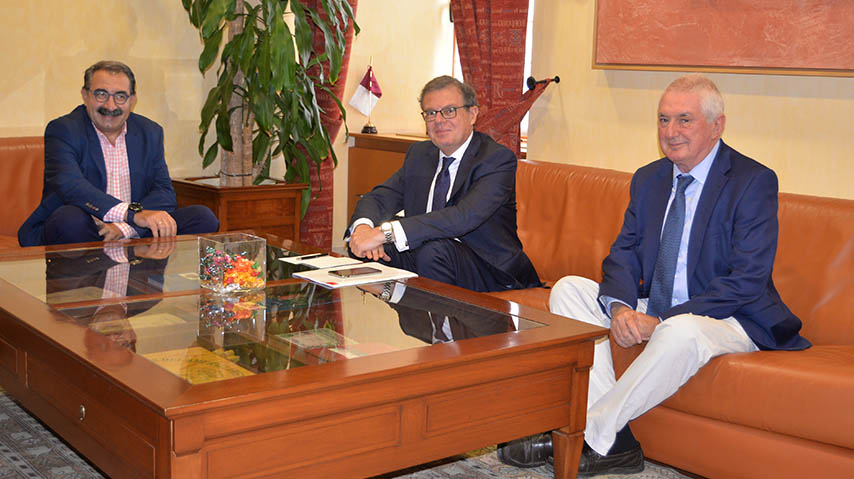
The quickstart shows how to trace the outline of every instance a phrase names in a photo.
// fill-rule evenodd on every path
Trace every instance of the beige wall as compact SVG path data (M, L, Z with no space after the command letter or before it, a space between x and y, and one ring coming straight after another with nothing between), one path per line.
M198 72L197 61L201 46L197 33L188 20L179 0L126 0L118 1L78 0L66 3L53 0L29 0L22 2L7 2L0 17L0 42L3 46L3 73L0 77L0 136L41 135L47 122L70 111L81 103L82 71L100 59L112 59L126 62L136 74L138 102L134 112L147 116L164 127L166 158L173 177L201 174L201 161L197 152L199 111L207 90L214 84L215 74L209 72L206 79Z
M562 83L550 87L532 109L529 130L529 158L604 167L630 171L660 156L656 136L655 116L660 92L681 73L595 70L591 68L594 0L536 0L532 73L538 78L558 74ZM854 78L841 78L727 74L710 74L724 96L727 118L724 140L733 147L774 169L778 174L781 191L854 199L854 189L848 184L854 175L854 121Z

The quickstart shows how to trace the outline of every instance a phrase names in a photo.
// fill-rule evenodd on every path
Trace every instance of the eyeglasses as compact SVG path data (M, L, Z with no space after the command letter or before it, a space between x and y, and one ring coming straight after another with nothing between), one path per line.
M422 111L421 114L425 122L431 122L435 120L437 113L441 113L441 116L445 119L452 119L456 117L458 109L463 108L467 109L475 105L470 105L466 105L458 106L450 106L443 108L440 110L430 110Z
M116 105L122 105L126 103L131 95L126 92L121 91L114 93L110 93L103 89L97 89L91 92L91 93L97 102L102 103L106 103L111 95L112 96Z

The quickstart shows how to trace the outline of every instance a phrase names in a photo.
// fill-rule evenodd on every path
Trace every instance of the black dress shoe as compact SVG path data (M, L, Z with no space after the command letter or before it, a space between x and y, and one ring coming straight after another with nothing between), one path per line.
M497 452L498 458L502 463L522 468L528 468L541 466L546 463L547 458L551 456L553 452L552 437L551 432L547 432L504 443L499 445Z
M604 456L596 452L585 443L583 448L579 465L578 477L590 477L605 474L630 474L642 472L644 469L644 458L640 444L623 452L612 452Z

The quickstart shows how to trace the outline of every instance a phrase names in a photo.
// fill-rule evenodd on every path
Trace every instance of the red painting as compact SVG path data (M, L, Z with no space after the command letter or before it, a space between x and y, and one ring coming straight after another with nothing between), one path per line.
M636 66L659 67L675 66L739 69L810 70L854 74L854 0L597 0L594 63L600 67Z

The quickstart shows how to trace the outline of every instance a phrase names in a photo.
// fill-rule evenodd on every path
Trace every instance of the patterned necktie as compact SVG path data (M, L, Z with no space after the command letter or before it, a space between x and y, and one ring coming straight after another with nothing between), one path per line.
M689 184L693 181L693 177L689 175L678 175L676 192L667 216L661 238L659 250L652 281L647 310L648 315L657 316L662 312L670 308L672 301L672 295L677 259L681 242L685 218L685 191Z
M443 157L443 165L435 184L431 211L437 211L437 210L445 207L448 191L450 187L449 165L454 161L454 157Z

